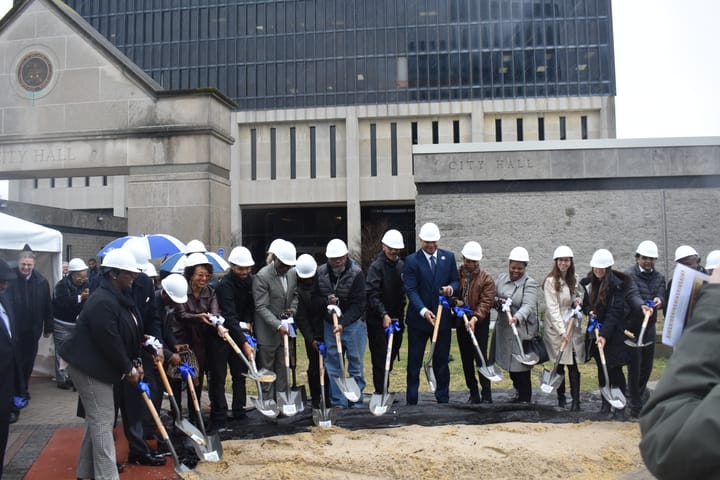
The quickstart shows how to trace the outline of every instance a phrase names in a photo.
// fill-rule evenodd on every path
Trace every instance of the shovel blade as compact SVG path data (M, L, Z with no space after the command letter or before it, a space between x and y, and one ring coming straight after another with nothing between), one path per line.
M282 413L284 415L289 417L297 414L298 410L294 402L290 399L289 395L285 392L278 392L277 396L278 402L278 407Z
M252 379L258 381L262 383L272 383L276 381L277 377L276 373L264 368L255 372L251 372L247 375Z
M330 409L319 408L321 409L313 409L313 421L314 425L324 428L329 428L333 426L335 420L334 418L335 416L333 411Z
M434 372L433 366L429 364L425 364L424 367L425 374L427 379L430 391L434 393L436 389L437 383L436 378Z
M629 339L627 339L623 342L628 346L634 348L639 348L640 346L639 344Z
M621 391L617 388L608 388L607 386L600 389L602 395L608 402L613 408L620 409L624 408L626 404L626 400L624 396Z
M335 382L343 394L349 402L355 402L359 401L361 397L361 393L359 387L356 382L354 378L350 377L334 377Z
M502 375L493 368L495 366L489 365L483 367L481 366L477 368L480 374L489 380L493 382L499 382L503 380Z
M520 354L512 354L514 358L524 365L532 366L538 363L539 359L538 355L533 352L528 353Z
M262 401L258 399L255 399L254 402L256 409L263 415L270 418L276 418L279 414L279 409L275 401L271 400Z
M221 459L223 452L222 442L221 441L218 434L212 434L207 439L207 446L204 450L203 454L200 458L206 461L213 462L217 462Z
M381 394L373 394L370 401L369 406L371 413L376 416L380 416L386 413L388 409L392 404L394 400L394 394L389 394L385 395Z
M560 375L547 370L543 370L540 374L540 389L543 393L548 394L552 393L555 389L559 386L563 379Z

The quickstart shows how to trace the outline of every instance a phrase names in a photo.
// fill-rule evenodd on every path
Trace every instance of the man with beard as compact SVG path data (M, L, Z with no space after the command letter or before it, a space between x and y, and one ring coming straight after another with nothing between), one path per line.
M248 358L254 351L246 341L245 333L251 331L255 307L252 294L252 285L253 277L251 273L254 262L251 252L245 247L239 246L233 249L228 257L231 269L219 282L216 293L222 316L225 320L224 326L228 329L228 333ZM228 407L225 395L225 382L229 365L231 375L233 396L230 415L231 419L245 418L246 392L245 374L248 368L228 344L218 337L212 336L212 347L208 352L209 386L209 395L211 403L211 421L216 428L222 428L228 420Z
M368 338L371 355L373 374L373 382L375 393L382 394L384 390L384 370L388 336L386 331L394 320L398 320L401 330L394 333L390 369L394 360L397 356L401 345L404 328L405 292L401 276L404 263L399 257L399 252L405 248L402 234L397 230L391 229L384 233L382 240L382 250L370 266L366 278L367 310L367 320Z

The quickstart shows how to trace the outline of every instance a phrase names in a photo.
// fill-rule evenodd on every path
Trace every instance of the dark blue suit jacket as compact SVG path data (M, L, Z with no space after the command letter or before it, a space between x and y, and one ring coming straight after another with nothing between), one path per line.
M13 337L9 336L5 327L0 319L0 386L0 413L6 421L9 416L13 395L18 395L25 392L24 380L19 369L20 365L15 341L17 333L13 311L13 307L8 294L0 295L0 300L9 318L9 322Z
M406 321L408 326L422 330L431 332L433 327L419 314L423 307L427 308L436 314L439 301L439 291L442 286L450 285L456 293L459 287L459 275L454 254L445 250L437 249L437 265L433 276L424 252L420 250L406 257L403 273L403 280L409 301ZM445 330L451 328L450 313L445 309L439 329Z

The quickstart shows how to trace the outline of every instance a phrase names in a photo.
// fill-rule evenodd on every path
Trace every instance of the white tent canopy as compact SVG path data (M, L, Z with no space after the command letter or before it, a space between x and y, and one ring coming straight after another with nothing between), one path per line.
M61 232L15 217L0 212L0 256L10 263L14 263L19 253L27 244L36 255L35 269L45 276L50 284L51 291L62 275L62 256L63 240ZM54 347L52 339L41 337L35 365L34 374L45 375L54 375Z

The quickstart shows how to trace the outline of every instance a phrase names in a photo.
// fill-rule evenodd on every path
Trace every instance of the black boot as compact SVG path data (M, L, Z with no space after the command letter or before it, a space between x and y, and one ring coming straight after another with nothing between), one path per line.
M571 405L571 411L580 411L580 374L579 370L575 369L570 369L569 372L570 385L572 402Z
M566 398L564 394L558 394L558 407L562 408L566 408Z

